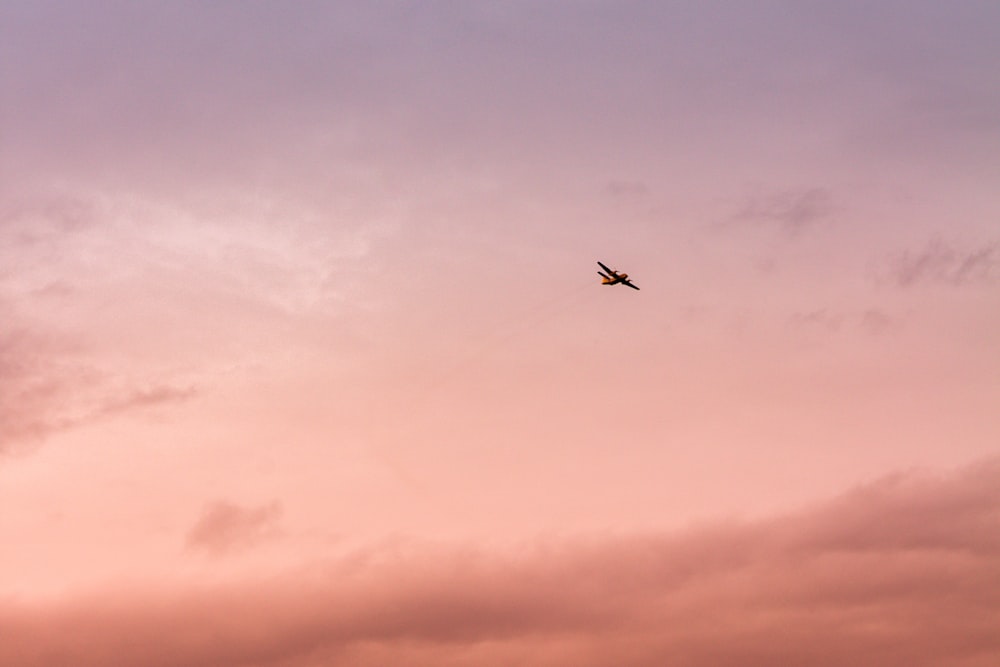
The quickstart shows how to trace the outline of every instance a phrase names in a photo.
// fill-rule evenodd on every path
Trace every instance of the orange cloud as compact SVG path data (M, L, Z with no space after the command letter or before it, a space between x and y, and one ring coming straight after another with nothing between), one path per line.
M1000 524L1000 461L991 461L944 481L901 475L858 489L823 507L765 522L715 526L673 535L567 541L500 555L474 549L436 549L399 545L370 550L319 568L243 584L170 591L105 591L88 598L36 606L8 603L0 607L0 663L16 667L69 664L85 667L102 665L303 667L315 665L433 664L438 665L689 665L842 665L987 667L1000 660ZM198 525L259 526L260 512L215 510Z

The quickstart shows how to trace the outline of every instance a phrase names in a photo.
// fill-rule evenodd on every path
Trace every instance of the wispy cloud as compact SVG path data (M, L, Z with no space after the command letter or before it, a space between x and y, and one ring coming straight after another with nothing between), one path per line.
M22 385L7 388L0 396L0 453L12 452L40 442L52 434L94 422L101 419L130 412L184 401L196 395L197 391L194 387L155 386L144 389L134 389L100 398L93 395L91 380L100 383L104 379L91 370L82 369L80 376L74 379L57 376L51 376L26 380Z
M922 250L904 252L892 260L889 269L891 280L900 287L909 287L924 283L935 283L955 285L974 283L992 282L998 278L1000 262L995 242L971 249L959 249L945 242L938 237L928 242Z
M21 451L54 433L112 416L188 400L198 392L193 385L179 386L170 383L154 382L138 386L92 366L73 345L61 339L25 329L17 329L0 334L0 410L0 454Z
M805 312L795 312L791 317L792 326L803 327L818 328L822 330L833 331L839 330L844 320L843 316L838 314L832 313L826 309L819 309Z
M832 335L859 329L866 333L874 335L882 335L891 332L901 326L898 318L886 311L878 308L870 308L860 311L846 310L842 311L823 307L810 310L796 311L790 315L788 322L791 327L804 332L808 331L825 332Z
M24 236L25 240L30 240L30 233L42 228L48 231L63 232L79 231L91 227L97 223L97 211L93 204L84 199L65 194L49 195L44 197L8 199L0 208L0 230L7 231L13 229L19 230Z
M644 182L633 180L620 180L616 179L609 182L606 188L607 193L616 198L643 197L649 194L649 188Z
M62 345L39 334L23 329L15 329L0 333L0 374L4 378L0 385L0 453L10 453L18 445L39 440L52 431L66 428L77 421L78 417L67 408L64 402L72 376L80 382L87 383L90 379L87 369L80 367L68 367L59 361L65 352Z
M126 392L114 394L95 407L94 416L110 415L127 411L187 400L197 394L197 389L193 386L179 387L167 385L155 385L144 388L133 389Z
M874 335L880 335L892 331L898 327L899 323L898 319L894 317L882 310L875 308L864 310L861 317L861 324L864 330Z
M500 665L518 661L547 666L625 664L880 665L985 667L1000 659L998 568L1000 545L995 518L1000 510L1000 460L977 465L945 480L906 474L890 476L808 511L754 524L723 524L672 535L551 543L503 556L472 549L448 550L400 546L266 581L169 593L103 591L96 597L29 608L9 602L0 607L6 638L0 646L0 661L13 667L32 667L68 661L83 667L108 664L305 666L323 664L371 665L393 663ZM248 509L222 503L209 509L192 533L196 542L229 544L272 524L278 510L272 505Z
M748 198L737 212L730 217L730 224L737 223L767 224L776 226L789 236L795 236L808 228L828 219L837 210L832 194L826 188L812 188L781 191L755 195Z

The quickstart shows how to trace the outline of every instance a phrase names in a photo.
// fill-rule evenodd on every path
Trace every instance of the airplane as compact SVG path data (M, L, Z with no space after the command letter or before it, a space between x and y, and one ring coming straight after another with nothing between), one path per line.
M624 273L620 273L607 267L601 261L597 262L606 273L599 271L597 273L603 277L602 284L607 285L623 284L636 290L640 290L628 278L628 274Z

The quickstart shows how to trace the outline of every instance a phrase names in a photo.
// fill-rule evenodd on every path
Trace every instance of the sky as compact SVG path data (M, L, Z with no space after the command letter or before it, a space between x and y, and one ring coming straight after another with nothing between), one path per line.
M1000 6L993 2L293 2L9 2L0 5L0 636L0 663L20 667L64 664L277 667L348 665L995 665L1000 652L1000 144ZM641 291L600 285L596 261L627 272Z

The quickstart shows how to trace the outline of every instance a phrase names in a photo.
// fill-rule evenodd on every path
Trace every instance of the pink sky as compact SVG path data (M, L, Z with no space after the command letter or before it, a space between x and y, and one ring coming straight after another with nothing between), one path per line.
M334 664L747 665L995 665L1000 658L1000 521L1000 83L999 8L992 3L576 3L378 4L165 3L155 8L105 3L5 2L0 18L0 664L17 666L138 664L291 667ZM596 260L627 270L641 291L599 285Z

